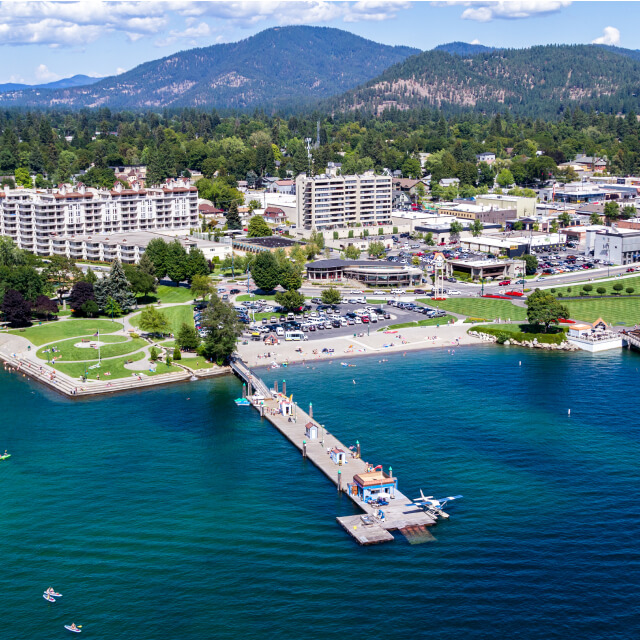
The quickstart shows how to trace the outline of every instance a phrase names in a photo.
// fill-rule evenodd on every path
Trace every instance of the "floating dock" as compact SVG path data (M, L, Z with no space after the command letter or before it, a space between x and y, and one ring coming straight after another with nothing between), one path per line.
M336 518L338 523L362 546L395 540L390 531L400 530L411 543L422 542L434 539L425 529L436 523L434 519L399 491L395 490L395 498L389 500L389 504L383 507L384 519L378 517L378 510L349 492L347 484L352 482L353 475L367 473L367 465L363 460L347 455L345 464L337 465L328 454L328 450L339 449L348 452L348 448L297 405L293 402L292 419L280 413L276 390L272 392L260 378L253 373L241 359L235 358L230 366L235 374L245 382L248 397L253 407L279 431L306 457L312 462L342 491L362 510L362 514ZM318 438L310 440L306 433L306 425L311 422L318 427ZM369 519L363 518L367 514Z

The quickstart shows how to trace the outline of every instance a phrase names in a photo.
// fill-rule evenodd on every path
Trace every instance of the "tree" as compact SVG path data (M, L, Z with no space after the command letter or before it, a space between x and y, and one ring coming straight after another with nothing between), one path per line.
M29 188L33 186L32 179L29 172L28 168L17 168L15 171L15 180L16 184Z
M92 300L95 302L94 286L90 283L85 281L80 281L74 284L68 299L69 306L74 314L79 315L83 315L83 306L87 301Z
M154 334L162 335L170 333L170 324L166 315L154 306L150 305L143 309L140 315L140 320L139 324L140 328L149 333Z
M470 231L473 237L477 237L481 235L483 231L484 226L480 219L475 219L469 227L469 231Z
M297 291L291 290L292 291L277 292L275 296L275 301L287 311L297 311L303 307L305 303L305 297Z
M111 318L119 316L122 312L122 309L118 303L113 297L109 296L106 301L104 308L105 313L111 317Z
M622 209L620 216L622 220L628 220L637 216L636 208L632 205L625 205Z
M496 178L496 182L497 182L499 186L505 188L511 185L515 182L513 174L510 170L505 168L499 172Z
M564 211L558 216L558 221L561 223L563 228L568 227L571 223L571 217L568 212Z
M8 289L5 293L1 308L5 319L12 327L23 327L30 325L31 310L31 306L21 293L13 289Z
M248 204L249 211L253 214L253 211L262 207L261 203L257 200L256 199L252 199Z
M84 275L83 280L88 283L92 284L92 285L96 283L98 279L95 273L91 268L92 267L88 267L86 272Z
M460 235L464 229L463 225L455 220L451 223L449 231L451 239L456 243L459 239Z
M173 351L173 359L174 361L183 359L182 358L182 355L180 349L176 346Z
M331 286L322 290L321 297L322 303L330 305L335 305L340 303L341 299L341 294L335 286Z
M596 289L596 291L597 293L602 296L602 295L606 294L606 288L601 286Z
M166 261L167 275L174 282L178 283L187 279L188 275L188 255L185 249L180 242L177 238L168 244Z
M324 234L320 231L313 231L310 236L310 242L316 245L321 252L325 247L325 241Z
M226 217L227 225L228 229L233 230L238 230L242 229L242 225L239 214L238 210L238 206L237 202L233 201L230 205L227 212Z
M251 275L257 287L266 292L271 291L279 284L280 278L280 267L274 255L269 251L264 251L257 255L250 269Z
M416 179L420 178L422 175L422 168L419 160L414 158L408 158L404 163L401 168L402 173L404 177Z
M237 339L242 333L243 327L237 316L236 312L230 304L222 301L218 296L214 294L202 316L202 325L206 334L201 350L203 355L221 364L225 362L235 350Z
M622 283L618 282L619 283L615 283L612 288L617 295L619 295L622 290L623 290L624 286Z
M286 291L297 290L302 286L302 278L300 270L296 265L291 262L287 261L281 266L280 273L279 283Z
M150 293L156 291L156 281L155 277L142 270L138 265L125 264L123 268L131 290L135 294L141 294L142 296L146 296ZM137 305L137 298L136 300L136 307Z
M153 264L154 274L158 279L164 278L167 274L167 264L168 246L164 239L160 238L154 238L149 242L143 255L145 259L145 270L148 270L148 263L151 262Z
M538 259L535 255L526 254L522 256L525 266L525 271L526 275L531 275L535 274L538 267Z
M634 287L627 287L625 290L628 295L632 295L633 294L635 290Z
M296 243L291 249L289 253L289 257L293 263L297 266L301 272L307 261L307 255L305 250L302 245Z
M176 345L181 349L190 351L197 349L200 344L200 337L194 326L183 322L176 336Z
M99 309L98 305L95 300L88 300L81 306L82 313L87 317L96 317L99 313Z
M109 276L98 281L94 287L95 298L100 308L106 311L109 298L113 298L120 310L118 313L131 309L136 305L136 300L135 296L130 289L130 286L121 263L116 259L112 264Z
M567 307L559 302L551 293L537 289L527 298L527 318L530 324L537 325L544 325L545 334L549 330L549 326L560 318L565 318L569 317L569 311Z
M604 215L607 220L611 223L617 221L620 217L620 211L618 203L614 201L606 201L604 208Z
M264 237L271 236L273 233L271 229L266 222L262 216L253 216L250 220L248 226L248 230L247 237Z
M369 244L368 249L368 255L375 258L379 258L385 255L386 253L385 247L383 243L378 241L374 241Z
M59 297L61 303L62 295L75 280L79 280L82 276L82 272L78 268L73 260L65 256L58 255L54 255L49 258L49 263L45 270L45 274L51 282L59 287Z
M138 264L139 269L143 272L155 278L156 276L156 270L153 262L150 256L146 250L142 255ZM158 239L162 242L162 239ZM156 241L154 239L152 242Z
M187 279L191 282L196 275L204 276L208 276L210 272L209 263L205 257L201 249L194 247L189 250L186 260L186 265Z
M557 219L553 219L549 227L550 232L553 234L558 232L559 228L559 223Z
M203 300L209 295L211 294L212 290L211 282L208 276L202 275L194 275L191 285L191 291L194 297L197 298L201 296Z
M149 359L153 362L157 361L159 356L159 354L158 349L154 346L152 346L149 351Z
M352 244L349 244L344 251L344 258L351 260L356 260L360 258L361 252L359 248Z
M425 244L428 246L433 246L435 243L434 237L432 232L427 232L425 235Z
M56 301L52 300L47 295L39 295L35 300L33 307L33 311L38 317L42 317L46 319L49 319L58 312L58 305Z
M581 287L588 296L593 289L593 285L589 284L586 284Z
M592 212L590 216L590 224L593 225L601 225L602 223L602 218L596 212Z

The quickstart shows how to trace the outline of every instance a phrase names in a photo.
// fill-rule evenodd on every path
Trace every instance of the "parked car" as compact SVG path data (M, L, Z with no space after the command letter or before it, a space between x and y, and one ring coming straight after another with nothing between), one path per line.
M509 279L507 279L499 282L499 286L507 286L511 284L511 280Z

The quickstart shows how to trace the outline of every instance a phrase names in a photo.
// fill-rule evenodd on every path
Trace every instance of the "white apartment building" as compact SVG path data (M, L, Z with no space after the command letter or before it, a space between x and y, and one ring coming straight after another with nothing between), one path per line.
M296 179L297 217L298 230L309 229L321 230L360 226L365 227L389 224L391 220L392 202L392 177L376 175L371 171L361 175L351 175L335 176L319 175L311 178L301 173Z
M186 230L198 226L197 188L191 186L187 179L178 179L157 187L143 189L136 184L127 189L117 182L111 190L87 188L80 183L74 188L64 185L57 189L43 190L26 188L8 189L0 193L0 235L11 237L18 247L43 256L58 253L56 245L66 245L66 240L79 235L88 236L96 234L123 233L146 230L177 229Z

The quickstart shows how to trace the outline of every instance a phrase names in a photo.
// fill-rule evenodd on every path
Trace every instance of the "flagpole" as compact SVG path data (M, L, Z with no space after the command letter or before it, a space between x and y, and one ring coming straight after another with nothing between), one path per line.
M98 339L98 343L99 359L99 363L97 364L101 364L101 358L100 343L100 339L99 328L97 332Z

